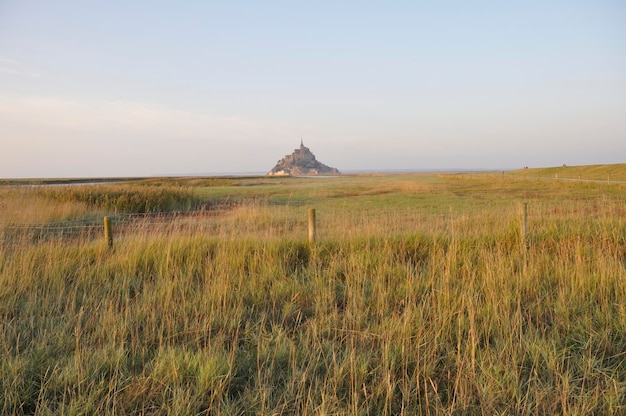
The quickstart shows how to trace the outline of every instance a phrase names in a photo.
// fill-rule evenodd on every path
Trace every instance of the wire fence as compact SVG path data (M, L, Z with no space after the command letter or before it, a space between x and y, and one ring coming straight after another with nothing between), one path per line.
M626 204L595 200L583 201L565 206L556 201L505 204L497 208L482 204L476 207L464 206L462 210L452 210L448 212L422 207L397 207L337 209L323 209L311 218L302 207L276 208L267 205L215 207L210 210L184 211L153 213L115 213L108 216L112 229L112 235L106 236L103 216L92 215L86 218L42 224L7 225L0 227L1 241L7 246L20 247L39 242L54 241L75 241L114 240L130 236L178 236L201 235L227 239L250 237L265 239L307 239L307 229L309 240L363 237L381 235L422 233L445 235L491 234L501 232L519 232L523 239L528 234L549 229L556 223L576 219L594 226L603 222L622 227L626 216Z
M523 172L521 173L517 172L515 173L508 171L500 172L463 172L445 175L445 176L466 179L491 177L496 179L522 181L554 181L587 183L626 184L623 175L614 175L608 174L603 179L598 176L594 178L585 178L580 175L555 174L550 176Z
M178 211L151 213L116 213L105 216L91 216L86 218L37 224L16 224L0 227L0 240L6 245L18 247L40 242L53 241L92 241L98 239L112 239L112 236L107 236L107 222L115 239L131 235L158 236L203 234L213 236L257 234L264 231L267 237L271 234L286 235L297 229L306 229L307 218L285 217L277 218L256 213L237 212L231 205L209 210Z

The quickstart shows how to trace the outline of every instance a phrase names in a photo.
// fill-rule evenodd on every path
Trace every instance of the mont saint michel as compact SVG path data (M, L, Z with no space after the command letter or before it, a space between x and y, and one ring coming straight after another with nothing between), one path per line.
M278 161L274 168L267 173L268 176L303 176L326 175L339 175L340 173L338 169L326 165L318 161L309 148L305 147L301 139L300 147L294 150L291 155L287 155L282 159Z

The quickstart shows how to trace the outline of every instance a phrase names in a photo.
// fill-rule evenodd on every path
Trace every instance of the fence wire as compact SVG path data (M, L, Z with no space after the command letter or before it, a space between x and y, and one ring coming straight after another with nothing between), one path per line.
M269 239L278 238L307 238L307 213L300 208L277 211L269 206L245 206L235 209L231 207L210 210L151 213L117 213L109 215L113 230L114 239L133 235L142 236L202 235L225 238L256 237ZM318 209L317 222L317 234L319 239L330 238L349 238L363 236L416 233L443 234L450 235L480 233L491 233L520 226L522 217L519 204L512 204L505 210L492 209L487 212L479 210L465 212L453 211L442 213L414 207L379 209ZM21 246L44 241L92 241L104 237L103 217L88 217L44 224L19 224L0 227L1 239L6 245ZM602 204L607 201L583 201L573 206L564 207L556 203L534 203L529 206L529 231L549 228L548 224L575 218L583 218L589 222L614 222L626 219L626 205Z

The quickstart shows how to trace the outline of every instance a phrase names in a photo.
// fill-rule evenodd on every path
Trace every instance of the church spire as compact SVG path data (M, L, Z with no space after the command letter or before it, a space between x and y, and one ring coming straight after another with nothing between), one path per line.
M304 147L303 144L303 139L301 135L301 144L300 148L302 149Z

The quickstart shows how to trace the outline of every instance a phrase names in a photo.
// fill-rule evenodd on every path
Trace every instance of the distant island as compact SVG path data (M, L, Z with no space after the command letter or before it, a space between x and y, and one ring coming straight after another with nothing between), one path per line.
M327 175L337 175L341 174L339 170L328 166L319 162L309 148L305 147L301 139L300 147L294 151L291 155L287 155L282 159L278 161L274 168L267 173L268 176L304 176Z

